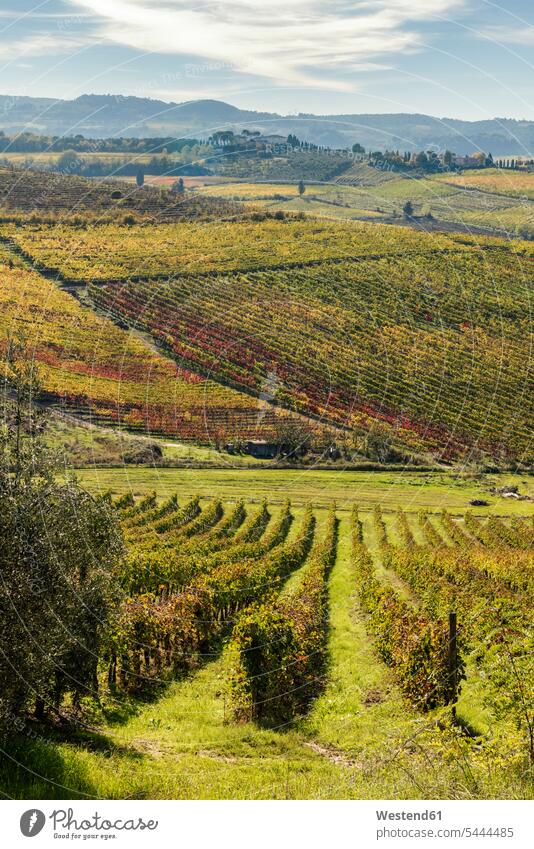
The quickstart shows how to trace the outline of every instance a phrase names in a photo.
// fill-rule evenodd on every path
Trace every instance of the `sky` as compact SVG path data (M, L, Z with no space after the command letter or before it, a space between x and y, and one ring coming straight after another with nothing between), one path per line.
M220 99L242 108L290 114L305 112L320 114L406 112L475 120L497 117L534 119L534 6L531 0L507 0L502 4L481 0L222 0L38 0L0 0L0 94L71 99L87 93L132 95L175 102L208 98Z

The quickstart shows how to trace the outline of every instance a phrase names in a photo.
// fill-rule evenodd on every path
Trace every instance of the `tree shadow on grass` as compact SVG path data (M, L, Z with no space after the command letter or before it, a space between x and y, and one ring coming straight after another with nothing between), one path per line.
M225 634L211 644L194 669L188 669L160 684L154 690L133 695L119 692L114 694L98 708L89 708L80 715L62 716L61 720L38 722L28 716L24 723L4 746L0 743L0 757L2 764L0 783L0 798L33 799L65 799L102 798L102 788L90 773L91 764L83 757L84 751L110 760L116 756L131 764L142 761L145 755L134 748L118 744L95 724L103 718L110 727L125 725L148 705L156 706L159 700L166 697L170 685L191 679L207 665L219 659L224 646Z
M24 738L16 738L2 751L3 768L0 789L6 798L31 799L69 799L98 798L98 792L86 774L82 765L77 763L75 769L67 765L66 759L58 746L52 740L28 740Z
M117 744L104 734L70 724L65 726L55 726L49 723L28 723L24 731L11 737L0 750L2 763L2 776L0 780L0 793L4 798L37 799L69 799L100 798L101 794L89 774L88 766L82 757L76 755L84 751L102 755L107 759L117 755L131 762L142 759L142 754L131 748Z

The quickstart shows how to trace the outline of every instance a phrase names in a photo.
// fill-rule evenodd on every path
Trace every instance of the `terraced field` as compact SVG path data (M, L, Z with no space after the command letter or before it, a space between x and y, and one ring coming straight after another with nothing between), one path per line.
M533 673L528 605L534 571L532 518L482 520L468 513L460 521L447 513L382 513L380 506L339 517L334 506L318 511L305 506L235 503L171 496L163 500L150 493L136 501L128 494L115 503L129 551L118 576L126 594L112 621L99 666L100 714L78 739L26 740L11 750L1 790L15 797L47 798L52 780L57 797L171 798L421 798L422 790L433 798L521 798L528 790L524 768L529 752L528 724L514 705L519 683ZM448 651L450 610L457 614L458 629L455 655Z

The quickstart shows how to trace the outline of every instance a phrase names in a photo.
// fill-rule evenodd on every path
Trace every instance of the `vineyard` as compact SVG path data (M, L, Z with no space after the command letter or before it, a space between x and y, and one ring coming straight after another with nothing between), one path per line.
M444 458L456 457L474 442L490 456L528 460L531 421L529 332L530 262L501 248L485 252L462 247L457 250L363 258L357 261L323 262L298 268L213 275L181 275L169 280L90 286L90 296L100 309L151 333L184 367L212 375L224 383L259 394L269 372L277 375L277 400L288 408L364 432L371 427L415 451L429 451Z
M22 222L75 220L79 222L112 220L129 223L141 220L154 221L205 220L212 218L237 216L240 212L240 206L224 200L198 196L179 196L150 187L136 188L118 180L90 181L78 176L9 168L0 168L0 220Z
M127 782L131 797L311 797L420 796L419 781L424 770L432 798L520 794L532 748L532 641L529 602L534 584L532 516L484 520L468 512L461 520L445 511L437 513L353 509L352 513L302 506L220 502L219 498L158 499L154 491L135 500L130 493L108 505L122 525L127 550L116 575L123 595L104 636L98 666L98 685L103 703L139 705L130 720L114 723L110 712L101 731L115 750L110 771L108 756L71 742L62 746L62 756L69 765L66 790L71 796L86 793L89 773L101 796L119 795ZM45 780L33 778L32 792L37 799L47 793ZM24 770L8 772L15 795ZM276 790L282 768L290 770L282 788ZM414 748L402 742L415 734L421 742ZM399 747L398 763L388 756Z
M84 418L89 416L94 423L121 425L128 430L178 436L182 439L206 443L217 443L236 437L269 437L275 420L274 410L265 410L260 418L257 400L181 368L160 354L154 352L138 338L85 308L71 296L5 251L0 258L1 285L0 290L0 325L4 350L8 333L23 332L39 365L45 400L68 412Z
M397 174L371 167L366 162L354 162L351 166L334 180L334 184L359 187L364 186L376 186L391 180L399 178Z
M21 269L10 271L5 296L10 303L8 314L36 311L18 285L19 274L32 291L40 290L58 304L55 322L61 323L61 309L87 325L71 359L86 363L79 368L58 369L57 328L38 357L48 366L47 388L53 395L65 394L71 407L91 407L99 416L156 432L215 442L227 439L272 438L275 415L272 405L258 415L258 400L266 395L287 411L350 430L362 438L371 430L408 453L449 460L463 455L473 445L494 461L529 463L531 406L530 309L532 266L529 243L486 238L481 244L467 236L422 233L410 229L358 223L333 224L309 219L257 220L253 217L234 221L125 226L3 225L2 237ZM159 363L150 375L123 362L127 335L82 309L39 274L87 286L88 303L120 325L145 332L179 366L145 350L145 363ZM99 341L105 326L111 334L100 352L90 341L93 321ZM24 262L36 269L31 273L23 269Z
M408 252L421 253L445 249L464 250L464 246L444 235L430 236L404 229L384 226L369 227L361 224L343 225L314 221L243 220L234 222L186 223L166 225L120 227L106 224L95 227L64 225L52 226L31 224L22 228L7 224L2 227L1 234L15 244L38 268L59 274L67 280L80 282L118 280L132 278L168 277L184 272L201 273L241 269L253 269L317 261Z
M488 168L482 171L474 170L467 170L459 174L447 174L439 179L448 183L471 189L477 189L487 192L505 195L527 201L534 201L534 175L530 172Z
M534 799L534 117L528 115L528 51L534 40L520 5L461 0L287 3L108 0L12 0L0 6L0 48L5 94L0 97L0 795L14 813L3 829L13 839L138 840L193 837L200 849L287 849L316 849L352 829L357 849L457 841L457 847L527 845L527 803ZM221 801L307 801L263 822L251 805L224 818ZM194 816L205 801L219 802L217 819ZM320 801L346 802L328 818Z

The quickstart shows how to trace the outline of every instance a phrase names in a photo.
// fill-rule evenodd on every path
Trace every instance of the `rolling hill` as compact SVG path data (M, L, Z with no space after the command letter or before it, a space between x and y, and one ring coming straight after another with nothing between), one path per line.
M241 109L218 100L203 100L175 103L131 96L85 94L71 101L0 95L0 130L9 133L25 131L44 134L69 135L75 132L91 138L113 136L176 136L207 137L215 130L244 128L285 135L292 133L304 140L331 147L349 147L356 141L368 148L413 150L449 148L463 155L478 150L490 151L495 155L512 155L531 156L534 149L534 122L497 118L485 121L467 121L416 114L366 114L316 115L304 113L289 116Z
M452 233L426 233L405 227L289 216L278 220L253 213L235 218L134 223L34 222L5 222L0 229L5 246L5 313L9 324L31 315L32 331L39 328L38 357L46 368L48 391L107 421L120 420L134 427L205 441L267 435L274 422L272 416L258 420L258 401L264 400L350 434L357 445L370 437L414 454L447 461L470 454L474 447L497 463L528 463L531 458L531 329L532 251L530 243ZM161 352L155 359L136 339L78 304L47 277L75 287L85 302L120 325L147 333Z

